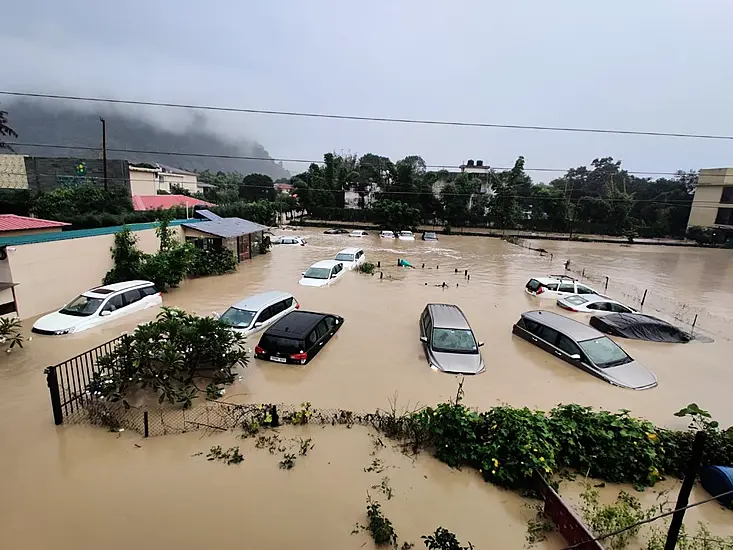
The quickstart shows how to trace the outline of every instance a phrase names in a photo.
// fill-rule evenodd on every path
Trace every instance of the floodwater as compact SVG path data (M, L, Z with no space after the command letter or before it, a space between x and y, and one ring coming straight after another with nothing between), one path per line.
M443 236L438 243L382 241L375 234L359 239L308 230L296 233L309 239L306 247L281 245L229 275L189 281L163 297L165 303L203 314L219 311L248 295L274 289L294 292L302 308L335 313L346 318L342 329L313 361L303 368L253 360L242 374L243 381L227 389L227 398L238 402L313 403L313 407L369 410L388 407L390 397L397 395L398 408L437 403L455 396L458 378L429 370L418 337L418 317L427 302L456 303L463 309L483 346L486 373L464 379L465 403L482 408L502 403L548 409L559 403L577 403L614 410L625 408L660 425L684 428L685 422L672 414L690 402L697 402L725 426L733 424L733 408L730 403L732 341L718 337L714 343L666 344L620 340L625 349L657 374L659 387L642 393L616 388L578 370L511 335L511 327L523 310L557 307L523 293L529 277L562 272L565 259L611 276L619 284L646 285L722 315L733 315L733 251L581 243L543 242L553 259L494 238ZM367 429L309 428L315 448L290 471L279 470L276 457L231 434L167 436L145 440L134 434L111 434L89 425L54 427L42 369L110 339L155 315L149 310L118 324L63 338L36 337L23 348L3 357L0 366L0 547L42 549L161 547L191 548L222 543L261 548L358 548L367 540L363 534L350 535L355 523L364 522L366 490L381 502L402 540L419 543L419 537L442 525L479 548L518 548L524 545L526 521L532 515L520 497L482 482L474 473L453 471L426 455L413 460L388 447L378 453L391 468L379 475L363 471L375 457ZM298 287L299 274L317 260L329 258L346 246L363 246L369 261L382 263L374 277L350 272L329 288ZM232 466L207 461L203 455L212 445L241 446L246 461ZM705 505L698 514L716 533L731 534L731 520L714 505ZM395 495L391 500L374 488L387 475ZM417 269L397 268L397 258L407 258ZM561 548L561 541L553 537L539 548Z

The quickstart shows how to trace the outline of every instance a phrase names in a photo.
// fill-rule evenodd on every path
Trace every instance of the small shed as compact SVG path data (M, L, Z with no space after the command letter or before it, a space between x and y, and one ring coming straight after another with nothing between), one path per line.
M182 224L186 241L194 243L197 247L206 248L227 248L235 252L238 261L248 260L260 253L261 244L265 239L264 233L270 228L244 219L234 217L228 218L210 219L206 221ZM198 215L208 211L197 211ZM219 218L213 214L212 218Z

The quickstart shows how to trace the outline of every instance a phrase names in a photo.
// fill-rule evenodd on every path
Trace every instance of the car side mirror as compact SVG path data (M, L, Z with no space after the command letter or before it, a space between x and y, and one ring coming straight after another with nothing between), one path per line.
M428 341L426 336L421 336L420 339L421 342L426 343L428 342L426 341Z
M217 312L213 312L212 315L213 318L217 320L220 319L220 315Z
M478 342L478 347L480 347L484 346L484 342Z
M572 354L571 356L570 354L570 359L577 360L581 360L581 355L579 354Z
M109 316L111 313L111 311L107 310L105 310L100 313L100 316Z
M263 322L258 322L260 321L256 322L255 321L254 328L256 328L261 327L263 324Z
M301 272L301 275L304 276L305 276L305 272Z
M335 273L331 274L331 278L335 278L337 275L338 274Z

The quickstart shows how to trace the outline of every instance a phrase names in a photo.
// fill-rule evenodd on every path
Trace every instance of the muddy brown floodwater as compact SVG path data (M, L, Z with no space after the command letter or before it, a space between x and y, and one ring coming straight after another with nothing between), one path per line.
M314 407L365 410L388 407L388 399L396 393L399 406L437 403L455 395L457 378L429 370L418 337L418 317L427 302L453 302L462 308L482 342L487 372L465 380L465 403L484 409L499 403L548 409L559 403L577 403L615 410L625 408L656 423L672 427L685 426L672 413L692 401L707 409L725 426L733 424L733 408L730 403L732 341L718 337L714 343L681 345L623 341L623 347L657 374L659 387L642 393L616 388L577 370L512 335L510 329L523 310L557 307L525 295L523 288L529 277L560 272L567 258L634 286L646 285L722 315L733 315L733 251L555 242L539 244L554 254L554 261L494 238L443 236L438 243L383 241L374 235L361 239L327 235L309 228L307 247L281 245L229 275L189 281L163 298L165 303L203 314L219 311L248 295L274 288L293 292L303 308L336 313L346 318L343 328L312 363L302 368L253 360L243 372L243 381L228 389L226 398L240 402L313 403ZM520 497L482 482L475 473L454 471L424 454L413 461L389 447L378 452L389 469L381 474L363 472L372 460L372 443L367 429L309 428L315 448L290 471L279 470L276 458L231 434L208 436L200 433L144 439L130 433L111 434L90 425L53 426L43 368L112 338L155 315L151 310L112 326L62 338L35 337L26 347L0 358L0 548L41 549L191 548L236 544L254 548L358 548L366 541L365 534L351 535L354 524L363 521L367 489L379 499L402 539L419 543L419 536L443 525L480 548L522 548L527 520L532 515ZM375 277L350 272L329 289L298 287L299 274L313 262L332 257L345 246L362 246L369 260L383 264ZM198 454L216 445L241 445L246 461L234 467L208 461ZM732 535L730 517L714 505L702 507L694 517L709 522L714 532ZM395 497L390 500L369 488L388 475ZM407 258L417 269L396 268L397 258ZM559 548L563 544L556 536L538 547Z

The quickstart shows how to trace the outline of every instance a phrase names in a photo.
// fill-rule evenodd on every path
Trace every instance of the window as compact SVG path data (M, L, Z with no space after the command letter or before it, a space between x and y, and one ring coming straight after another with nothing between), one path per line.
M338 261L346 261L350 262L354 260L355 259L353 254L344 253L340 253L334 258Z
M324 320L320 321L316 327L315 331L317 335L318 341L322 338L327 334L329 329L328 328L324 318Z
M471 330L461 329L434 328L431 344L432 344L432 349L437 352L462 353L478 353L478 349L476 341Z
M308 343L309 347L310 347L316 343L318 339L317 333L316 329L313 329L309 335L308 338Z
M527 283L526 287L528 291L535 292L542 286L537 280L533 279L532 279Z
M548 284L544 284L540 286L542 286L548 290L553 291L557 291L558 289L558 284L556 283L552 283Z
M260 347L266 350L276 351L289 354L298 353L304 351L302 343L299 339L280 337L264 334L260 342Z
M292 297L290 297L283 302L284 306L284 309L288 309L288 308L292 307L294 298Z
M575 293L575 288L573 283L561 283L559 287L559 292L571 293Z
M579 345L591 361L597 366L601 368L606 368L623 364L630 362L631 358L614 342L610 339L604 336L596 339L580 342Z
M556 330L543 325L540 325L537 333L536 333L538 337L544 340L550 344L555 345L559 334Z
M304 276L305 278L318 279L328 279L330 275L330 270L327 268L320 268L310 267L306 272Z
M104 300L100 298L94 298L81 295L68 304L62 309L61 308L60 313L75 316L88 316L96 312Z
M610 303L606 302L598 302L594 305L598 306L595 309L602 311L613 311L613 310Z
M725 204L733 204L733 186L727 186L723 188L720 203Z
M113 312L124 307L123 295L116 295L109 299L107 303L103 306L103 311L108 311Z
M733 225L733 208L719 208L717 214L715 222L716 225Z
M129 291L128 291L123 294L123 298L124 306L127 306L139 301L142 297L139 289L134 289Z
M261 322L262 323L267 321L274 316L273 309L274 306L270 306L262 310L257 319L257 322Z
M148 286L140 289L139 289L142 296L143 297L151 296L152 295L157 294L157 291L154 286Z
M536 322L532 320L525 318L523 320L524 326L529 332L534 334L537 335L539 331L540 325Z
M631 313L632 311L631 309L627 307L620 304L615 304L611 303L610 305L609 303L610 308L610 312L611 311L619 313Z
M255 311L243 310L231 307L220 317L220 321L228 324L236 328L245 328L251 325L256 313Z
M588 287L578 284L577 287L577 294L594 294L594 291Z
M277 315L286 309L285 301L281 301L277 303L272 305L269 309L270 309L271 317L273 317Z
M564 352L569 355L573 355L581 353L579 348L576 343L566 336L561 334L558 341L557 347Z
M329 316L325 318L326 327L329 332L335 325L335 318L330 316Z

